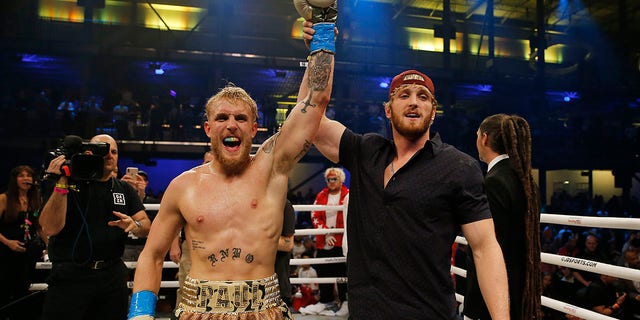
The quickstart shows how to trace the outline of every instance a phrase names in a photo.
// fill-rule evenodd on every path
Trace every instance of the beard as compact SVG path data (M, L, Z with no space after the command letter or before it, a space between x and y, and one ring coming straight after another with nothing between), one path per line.
M412 122L408 123L405 121L403 121L404 117L402 114L398 115L391 111L391 119L392 127L401 135L411 140L416 140L423 136L429 129L432 121L428 118L422 118L420 122Z
M237 174L243 171L248 165L251 159L250 154L251 149L251 145L243 142L240 147L238 154L232 157L225 156L225 152L223 144L220 142L214 144L212 140L211 148L214 156L217 162L221 165L221 169L228 174L233 175Z

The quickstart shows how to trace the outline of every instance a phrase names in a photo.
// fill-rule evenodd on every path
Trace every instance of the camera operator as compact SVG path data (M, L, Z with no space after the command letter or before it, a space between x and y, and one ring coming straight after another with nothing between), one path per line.
M95 179L75 179L74 174L74 159L77 155L62 154L51 160L46 171L47 175L54 178L55 186L41 213L40 221L44 234L49 237L48 253L52 264L52 269L48 280L48 291L44 303L42 319L126 319L129 290L126 284L128 270L121 258L128 232L132 231L137 237L146 237L150 227L150 221L145 212L144 207L135 189L128 183L112 177L112 173L118 162L118 148L114 139L108 135L97 135L91 139L91 143L108 143L109 149L103 158L104 164L102 169ZM83 149L82 153L91 154L91 149Z

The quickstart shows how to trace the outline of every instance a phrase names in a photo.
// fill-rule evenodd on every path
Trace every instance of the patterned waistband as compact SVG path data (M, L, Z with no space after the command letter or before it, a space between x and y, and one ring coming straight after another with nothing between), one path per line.
M199 280L186 276L181 292L182 298L176 310L176 314L183 312L202 313L231 313L236 314L263 311L280 305L281 301L277 276L275 273L271 276L266 278L254 280L225 281Z

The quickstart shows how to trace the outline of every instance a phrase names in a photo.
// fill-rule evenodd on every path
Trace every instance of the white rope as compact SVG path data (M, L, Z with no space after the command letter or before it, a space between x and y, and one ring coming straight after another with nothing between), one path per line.
M571 215L553 214L543 213L540 217L540 222L553 224L570 225L581 227L592 227L618 229L640 230L640 218L629 218L607 217L599 217L579 216Z
M290 265L294 265L319 264L343 263L347 262L346 261L346 257L325 257L323 258L313 258L295 259L291 259L290 261Z
M329 228L325 229L296 229L294 235L298 236L299 235L316 235L334 233L344 233L344 228L335 228L327 229Z
M452 265L451 268L451 273L461 276L465 278L467 277L467 272L466 270L456 266Z
M613 276L619 278L637 281L640 281L640 270L623 267L596 261L547 253L541 252L541 262L555 265L568 267L573 269L577 269L595 273ZM452 273L459 274L454 271L452 266ZM455 242L461 243L458 238Z
M295 284L299 284L320 283L324 284L341 283L347 283L347 277L337 277L315 278L298 278L294 277L290 279L290 283ZM39 291L46 290L49 286L45 283L34 283L30 285L29 291ZM179 288L179 281L161 281L160 288ZM133 281L127 281L127 288L133 288Z
M291 278L290 279L290 283L295 284L299 284L320 283L324 283L328 284L337 283L347 283L348 279L345 277L336 277L314 278L299 278L293 277Z
M52 266L52 262L37 262L36 265L36 269L51 269ZM175 263L171 261L164 261L163 264L163 268L170 269L174 268L178 268L178 264ZM137 265L137 261L124 261L125 265L130 269L135 269Z
M542 296L541 299L542 305L561 312L566 314L570 314L584 319L593 320L615 320L615 318L609 317L605 315L589 310L578 307L567 303Z
M346 206L334 205L302 205L296 204L298 205L293 205L294 210L297 211L307 212L310 211L322 211L326 210L333 211L342 211L346 210ZM154 204L146 203L144 205L146 210L153 210L157 211L160 207L160 204Z
M160 204L155 204L145 203L144 205L146 210L149 210L158 211L160 207Z
M292 277L290 279L290 283L295 284L324 283L322 284L342 283L346 283L348 282L346 277L337 277L315 278L300 278ZM34 283L30 285L29 291L39 291L46 290L48 286L46 283ZM161 281L161 288L179 288L179 281ZM133 283L134 282L130 281L126 284L129 288L133 288Z
M325 257L323 258L316 258L294 259L290 259L290 265L321 264L342 263L346 263L346 257ZM51 269L53 263L49 262L37 262L36 265L36 269ZM171 269L178 268L179 265L171 261L163 261L163 269ZM137 265L137 261L126 261L125 264L129 269L135 269Z
M543 252L541 255L541 260L542 262L586 271L600 274L604 274L620 278L638 281L640 280L640 270L622 267L605 263L572 257L552 254Z
M334 205L317 205L313 204L315 205L293 205L295 211L301 211L305 212L310 211L322 211L326 210L331 211L341 211L346 210L346 206Z

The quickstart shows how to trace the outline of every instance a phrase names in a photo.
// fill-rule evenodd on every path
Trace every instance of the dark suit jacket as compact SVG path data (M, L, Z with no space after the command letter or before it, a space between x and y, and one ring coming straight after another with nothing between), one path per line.
M525 217L527 202L521 182L516 173L511 167L509 159L503 159L494 165L485 177L485 189L494 222L497 239L502 249L506 265L508 276L510 300L511 319L520 319L522 294L524 286L526 252L525 247ZM471 252L467 259L468 263L467 283L468 283L464 304L464 315L474 319L490 319L488 311L481 295L476 272Z

